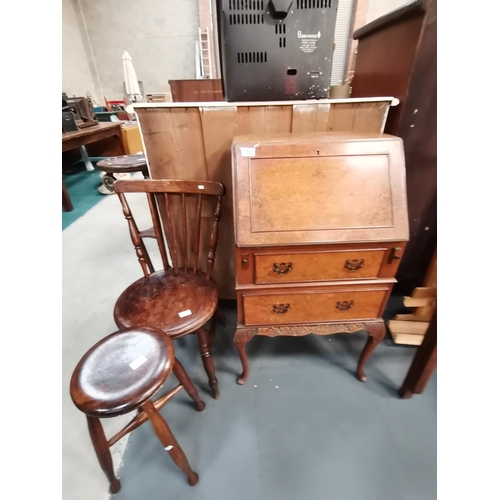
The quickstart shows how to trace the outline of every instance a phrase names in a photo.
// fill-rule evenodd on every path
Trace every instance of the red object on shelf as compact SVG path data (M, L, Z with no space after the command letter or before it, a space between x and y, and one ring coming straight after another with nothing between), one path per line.
M124 100L108 100L105 96L105 105L108 112L114 111L118 111L118 118L121 120L128 121L131 119L129 113L126 112L125 109L128 104L128 103L124 97ZM123 107L123 111L120 111L112 108L115 106Z

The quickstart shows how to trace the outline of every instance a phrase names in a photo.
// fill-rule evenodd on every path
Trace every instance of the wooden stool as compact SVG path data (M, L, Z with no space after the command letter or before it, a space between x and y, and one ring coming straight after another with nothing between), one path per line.
M191 468L185 455L159 411L183 387L196 404L198 411L203 411L205 406L191 380L180 363L175 358L173 345L171 339L159 330L147 328L132 328L116 332L104 338L88 351L77 365L71 379L70 388L71 398L79 410L86 414L91 439L100 464L110 483L110 493L119 492L121 485L115 475L110 450L111 446L149 419L157 436L176 464L187 475L189 484L193 487L198 481L198 476ZM122 415L136 410L140 409L135 418L108 441L105 436L100 419ZM152 398L163 386L172 370L180 383L176 388L153 402Z
M112 192L114 192L113 185L117 180L114 174L141 172L145 179L149 179L149 173L146 158L144 154L138 154L134 155L126 155L107 158L98 162L96 166L98 169L106 173L102 180L103 184Z

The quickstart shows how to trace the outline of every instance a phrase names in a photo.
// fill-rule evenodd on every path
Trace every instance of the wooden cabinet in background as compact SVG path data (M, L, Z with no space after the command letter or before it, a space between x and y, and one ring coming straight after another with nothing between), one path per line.
M407 179L410 239L398 272L398 280L404 285L405 293L422 284L436 245L437 235L436 197L437 193L437 129L436 120L437 98L437 57L436 0L418 0L372 22L356 31L353 36L358 42L355 73L352 84L352 96L357 98L384 95L390 95L400 99L400 104L390 110L384 132L403 138L404 143Z
M300 336L312 333L321 335L366 330L370 336L358 362L357 375L360 380L366 380L363 368L368 358L385 335L385 326L381 316L396 280L395 276L408 239L404 153L401 139L389 135L354 133L263 134L235 137L232 149L232 164L236 254L236 289L238 309L238 322L234 341L244 369L237 383L244 384L249 373L245 345L254 335L275 336Z
M346 131L373 133L377 134L383 130L388 111L393 101L389 96L366 99L331 99L319 101L292 101L249 103L210 102L206 103L167 103L149 104L141 103L134 105L140 124L151 179L215 180L224 184L227 193L223 200L222 219L220 223L218 251L214 268L214 278L218 285L220 299L235 299L235 266L231 163L231 147L234 136L257 133L311 132ZM188 226L195 223L195 218L188 213Z
M222 84L220 79L194 79L192 80L169 80L173 102L200 102L223 101L225 100L222 92Z

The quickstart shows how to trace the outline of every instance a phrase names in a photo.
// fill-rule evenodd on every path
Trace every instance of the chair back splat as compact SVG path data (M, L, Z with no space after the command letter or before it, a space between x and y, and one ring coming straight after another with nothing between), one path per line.
M171 267L180 272L187 272L205 271L207 281L210 279L214 264L218 238L219 223L221 219L221 204L225 189L221 183L210 181L152 180L117 181L113 186L121 203L124 215L127 220L132 241L145 278L155 271L143 240L146 236L156 239L164 270ZM133 216L125 193L146 193L152 220L152 228L144 231L140 231Z

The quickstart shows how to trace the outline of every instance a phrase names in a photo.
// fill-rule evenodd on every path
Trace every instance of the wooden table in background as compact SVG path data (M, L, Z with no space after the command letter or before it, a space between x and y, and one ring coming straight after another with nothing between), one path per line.
M121 123L111 123L101 123L73 132L62 133L62 152L73 150L85 145L90 156L117 156L126 154L123 144L122 138ZM63 197L63 205L66 211L71 211L73 208L67 191L63 183L62 193ZM100 153L97 155L92 153L93 149ZM99 142L98 149L92 145Z
M125 154L122 142L121 123L101 123L73 132L62 133L62 152L78 148L81 146L86 146L103 140L102 149L107 151L99 156L116 156ZM112 153L107 153L109 149Z

